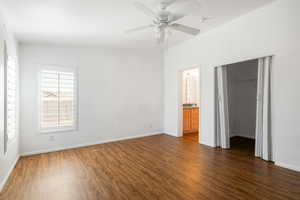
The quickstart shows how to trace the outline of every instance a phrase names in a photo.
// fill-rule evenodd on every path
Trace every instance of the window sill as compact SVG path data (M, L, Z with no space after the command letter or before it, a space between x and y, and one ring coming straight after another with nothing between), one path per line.
M77 128L63 128L65 129L60 129L44 130L40 130L39 133L42 134L56 134L61 133L72 132L77 131Z

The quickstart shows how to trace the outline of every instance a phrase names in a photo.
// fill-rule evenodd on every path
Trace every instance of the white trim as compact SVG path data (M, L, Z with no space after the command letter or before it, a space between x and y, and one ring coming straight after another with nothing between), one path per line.
M40 130L39 133L42 134L54 134L64 132L74 132L78 130L77 128L71 126L70 128L64 127L65 128L50 129L46 130L48 129Z
M4 154L7 155L8 149L8 144L7 127L7 62L8 56L7 43L5 39L4 42L4 48L3 52L4 52L3 75L4 81L3 85L4 89L3 95L4 95L3 101L4 99L4 108L3 106L4 112L4 125L3 129L4 133Z
M275 162L275 165L283 168L289 169L295 171L300 172L300 166L298 166L287 164L280 162Z
M178 137L182 137L180 136L179 136L175 133L173 132L165 131L162 133L164 133L171 136Z
M230 61L225 62L217 64L211 67L216 68L219 66L225 66L240 63L249 61L253 60L257 60L261 58L270 57L272 57L272 69L275 65L275 60L276 56L275 53L270 53L268 54L260 55L249 57L234 59ZM272 75L272 71L274 70L271 70L270 77L271 80L270 85L270 89L272 90L273 85L272 81L273 81ZM273 143L273 146L277 146L274 143L276 143L276 140L274 136L272 141ZM214 122L216 124L215 112L213 112ZM214 85L216 81L216 76L214 73L214 83L213 81ZM216 100L216 96L214 96L214 104L216 104L217 98ZM216 131L214 131L214 135L216 138ZM215 146L217 145L217 141L215 139ZM271 106L271 111L272 109L272 105ZM272 100L271 103L272 104ZM216 94L216 91L215 92ZM214 107L215 109L215 106ZM215 126L214 127L215 129Z
M203 145L214 148L217 146L214 144L207 143L203 141L198 142L202 145Z
M8 172L5 176L4 178L0 184L0 192L1 192L10 176L10 175L15 167L20 157L19 154L11 166Z
M177 133L174 135L177 137L182 137L183 135L183 104L182 100L183 92L182 84L183 80L183 72L188 69L182 69L178 71L177 78L177 108L178 114L177 118L178 120L177 129Z
M77 71L77 67L73 66L65 66L53 64L39 64L39 71L47 70L52 71L56 71L67 72L65 73L69 72L73 72L76 73Z
M274 57L275 55L275 53L270 53L268 54L260 55L249 57L234 59L233 60L221 63L218 63L220 64L214 66L214 67L226 65L239 64L237 63L245 62L258 59L268 57Z
M183 72L189 70L193 69L197 69L198 71L198 95L199 115L199 126L198 128L199 132L202 132L201 119L201 112L202 114L201 105L202 84L201 75L201 66L197 65L199 66L188 67L180 69L177 72L177 115L178 115L177 118L178 119L177 123L177 133L173 135L173 133L170 133L170 135L172 135L176 137L182 137L183 135L183 114L182 97L183 93L182 86L182 78ZM198 140L199 144L201 140L201 137L199 137L199 142Z
M120 141L125 140L138 138L155 135L164 134L163 131L159 131L159 132L148 133L139 135L123 137L114 139L103 140L95 142L91 142L75 145L68 146L64 147L51 148L51 149L38 150L29 152L25 152L21 153L21 156L27 156L44 153L59 151L64 150L72 149L77 148L90 146L94 145L107 143Z

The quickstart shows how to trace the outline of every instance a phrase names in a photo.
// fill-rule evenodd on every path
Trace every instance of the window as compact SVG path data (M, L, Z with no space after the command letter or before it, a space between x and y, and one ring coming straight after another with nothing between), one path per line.
M7 152L7 144L9 143L15 138L16 134L16 122L17 124L16 117L16 103L17 105L16 96L17 74L15 61L12 57L8 56L6 43L4 43L4 89L5 87L4 94L4 103L5 101L4 108L4 139L5 143L4 148L4 152Z
M6 70L7 78L6 80L7 82L6 89L7 87L6 96L6 103L7 101L6 110L6 124L7 122L6 128L8 141L10 141L15 138L16 132L16 67L15 63L13 59L9 57L7 61L7 72Z
M77 119L76 118L77 114L76 103L76 79L74 71L48 70L41 71L40 101L40 128L41 132L50 132L71 130L76 128Z

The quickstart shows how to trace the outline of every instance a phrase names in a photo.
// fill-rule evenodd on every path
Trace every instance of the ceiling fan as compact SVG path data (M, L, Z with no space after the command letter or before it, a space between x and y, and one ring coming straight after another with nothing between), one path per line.
M153 28L155 31L155 35L158 43L163 43L171 34L171 30L174 30L186 33L192 35L196 35L200 33L200 30L192 27L177 23L175 22L186 16L188 14L184 14L181 12L171 12L168 8L173 4L180 2L181 3L185 3L193 1L191 0L160 0L158 8L156 11L154 11L143 4L139 2L135 2L133 3L136 8L141 11L148 16L152 18L152 23L148 25L142 26L135 28L127 30L126 33L130 33L143 30L149 28ZM202 17L201 22L203 22L209 18Z

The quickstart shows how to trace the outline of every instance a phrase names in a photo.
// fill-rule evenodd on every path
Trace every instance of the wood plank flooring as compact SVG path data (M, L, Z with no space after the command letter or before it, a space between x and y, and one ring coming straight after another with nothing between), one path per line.
M21 158L0 195L0 200L102 200L143 199L200 200L213 199L211 200L258 199L281 200L285 199L300 200L300 173L281 168L256 158L248 151L240 151L238 147L231 150L224 150L207 147L185 138L177 138L161 134L153 136L130 140L50 153Z
M198 134L199 136L198 132L194 133L191 133L183 134L183 139L187 141L189 140L190 141L194 142L198 142L199 140Z

